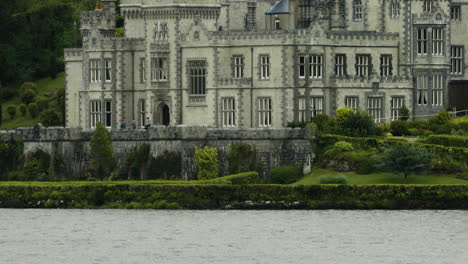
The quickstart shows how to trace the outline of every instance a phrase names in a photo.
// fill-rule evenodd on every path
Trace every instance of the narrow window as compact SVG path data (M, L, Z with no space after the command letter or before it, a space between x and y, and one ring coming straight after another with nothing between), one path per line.
M323 59L322 55L313 55L309 57L309 78L316 79L321 79L322 77L323 67L322 62L323 64Z
M428 51L427 53L428 46L427 29L425 28L421 28L417 30L417 54L420 55L427 55Z
M92 59L94 60L90 60L90 77L91 82L101 82L101 61L98 59Z
M454 75L463 75L464 73L464 60L463 62L464 47L462 46L452 46L451 49L451 74Z
M417 96L417 104L420 105L427 105L428 103L428 79L426 74L421 74L416 77Z
M445 30L440 28L433 28L432 31L432 55L439 55L439 56L444 54L443 51L444 45L444 36Z
M90 124L91 128L96 128L99 123L101 123L102 112L101 105L101 101L97 100L94 100L90 102Z
M381 55L380 62L380 75L383 77L388 77L393 75L392 68L392 55Z
M356 72L357 76L364 77L368 77L370 72L370 55L356 55Z
M383 119L383 98L381 97L368 97L367 102L368 112L374 120L376 123L380 123Z
M168 80L167 75L168 71L167 62L167 58L152 58L152 63L151 68L152 66L151 80L154 82L163 82Z
M299 121L302 122L306 122L306 98L304 97L300 97L299 100Z
M261 55L260 58L260 78L264 80L270 78L270 56L268 55Z
M312 97L310 103L311 114L311 118L313 118L317 116L323 114L324 102L324 98L322 97Z
M108 59L107 58L104 62L105 66L105 82L111 82L112 70L112 60Z
M432 10L433 5L432 0L423 0L423 12L429 13L433 11Z
M145 101L144 99L140 99L138 104L139 112L139 125L140 127L144 127L145 126L146 118L146 108Z
M140 58L140 79L141 83L145 83L146 81L146 59L144 58Z
M235 127L236 125L236 112L235 99L233 98L225 98L223 99L222 100L222 121L223 127Z
M162 23L160 24L159 39L162 40L167 40L168 38L168 27L167 23Z
M275 30L281 30L280 19L278 15L275 15Z
M354 0L353 11L354 22L355 21L361 21L362 19L362 0Z
M391 18L399 18L400 14L400 5L399 1L395 0L391 3Z
M402 97L392 97L391 100L391 119L392 121L399 120L400 116L400 111L401 109L404 105L404 98Z
M105 124L108 128L112 127L112 101L105 101Z
M299 58L299 78L304 79L306 74L306 56L304 55L300 55Z
M259 127L271 127L272 125L272 103L271 98L259 98L258 101L258 110L259 108L258 115Z
M358 97L352 96L345 98L345 106L354 110L355 111L357 111L359 106L358 103Z
M233 77L236 78L243 78L244 76L244 57L242 56L233 56L234 65L233 72Z
M338 77L342 77L347 75L346 66L346 55L340 54L335 56L335 75Z
M451 5L451 20L461 20L461 6L457 5L453 5L452 7Z
M189 61L188 65L189 69L190 90L190 94L193 95L205 95L206 93L206 76L207 72L206 67L206 61L200 60L202 61Z
M432 88L432 106L442 106L443 104L443 95L444 85L445 79L443 74L441 73L436 73L433 75Z

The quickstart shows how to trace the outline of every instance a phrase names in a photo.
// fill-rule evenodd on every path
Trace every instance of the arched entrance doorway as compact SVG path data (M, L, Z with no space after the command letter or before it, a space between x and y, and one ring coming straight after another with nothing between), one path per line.
M158 106L155 113L156 113L155 119L156 125L160 125L169 126L170 124L170 110L167 104L163 103L162 103L158 105Z

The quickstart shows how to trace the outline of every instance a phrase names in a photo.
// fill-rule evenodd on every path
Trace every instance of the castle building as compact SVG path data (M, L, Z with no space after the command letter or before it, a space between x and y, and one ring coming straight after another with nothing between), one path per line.
M404 104L416 118L423 118L449 108L450 85L460 90L466 81L465 46L468 42L468 31L464 23L468 18L468 0L202 0L121 0L118 8L115 0L103 0L103 8L81 14L81 29L83 49L65 49L66 81L66 126L92 129L100 122L111 128L120 128L123 123L128 127L135 121L140 128L149 119L156 125L201 125L230 128L281 128L293 121L307 121L319 114L335 115L337 109L345 106L366 111L379 123L397 119ZM117 7L125 22L124 37L116 37L116 21ZM461 99L455 95L454 100L468 101L465 94Z

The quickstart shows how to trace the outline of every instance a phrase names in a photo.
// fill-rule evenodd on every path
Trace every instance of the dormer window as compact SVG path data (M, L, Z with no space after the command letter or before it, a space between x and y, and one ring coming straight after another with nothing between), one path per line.
M275 30L281 30L280 21L280 19L278 15L275 15Z
M393 1L391 4L391 18L399 18L400 14L400 5L399 1Z
M423 0L423 12L428 13L432 12L433 5L432 0Z

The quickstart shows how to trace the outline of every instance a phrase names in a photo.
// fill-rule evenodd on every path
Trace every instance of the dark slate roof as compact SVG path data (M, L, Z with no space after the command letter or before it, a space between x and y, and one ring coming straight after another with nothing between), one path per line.
M288 14L289 12L289 0L280 0L279 2L274 5L271 9L266 12L266 14Z

